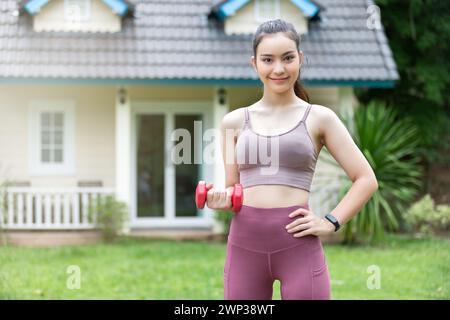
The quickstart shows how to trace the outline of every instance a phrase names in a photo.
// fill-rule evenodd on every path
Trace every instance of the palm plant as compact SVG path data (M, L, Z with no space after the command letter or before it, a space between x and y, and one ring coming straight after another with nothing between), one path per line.
M423 171L419 163L420 159L418 151L420 141L417 128L409 118L399 119L395 110L373 101L366 106L361 106L355 110L353 114L340 116L358 146L370 164L377 178L379 188L358 214L349 221L343 228L344 243L353 243L360 239L371 244L384 240L385 231L395 231L399 229L403 214L422 186L421 179ZM337 178L339 182L338 199L342 198L350 188L352 183L345 174L338 174ZM338 165L325 148L323 160L333 165Z

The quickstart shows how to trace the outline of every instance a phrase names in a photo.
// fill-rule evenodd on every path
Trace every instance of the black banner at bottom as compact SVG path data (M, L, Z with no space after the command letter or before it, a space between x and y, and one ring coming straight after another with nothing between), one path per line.
M5 312L11 311L17 317L25 313L45 315L46 318L51 318L54 314L59 320L63 315L81 319L95 315L105 316L107 314L129 318L134 315L138 315L143 319L168 319L172 320L207 319L283 319L295 317L303 318L308 315L315 316L355 316L359 317L364 316L387 316L387 310L391 313L393 309L397 309L403 317L408 315L417 316L417 312L429 310L437 313L439 308L447 312L450 305L449 300L358 300L299 301L295 300L252 301L216 300L146 300L142 301L126 300L21 300L7 301L0 301L0 311Z

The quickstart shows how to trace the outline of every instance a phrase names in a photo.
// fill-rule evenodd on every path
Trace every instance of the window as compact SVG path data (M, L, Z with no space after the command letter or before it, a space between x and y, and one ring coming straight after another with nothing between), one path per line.
M256 0L255 7L255 19L259 22L263 22L265 21L274 19L279 18L280 14L280 11L279 0Z
M30 134L29 138L30 148L29 170L31 175L61 175L74 174L74 103L67 101L34 101L30 107Z
M43 163L63 163L63 155L64 141L63 137L64 121L63 122L64 112L51 112L45 111L40 113L41 118L40 121L41 130L39 132L41 140L41 154L40 161Z
M90 12L91 0L65 0L64 4L65 18L67 20L75 22L83 21L91 19L90 18Z

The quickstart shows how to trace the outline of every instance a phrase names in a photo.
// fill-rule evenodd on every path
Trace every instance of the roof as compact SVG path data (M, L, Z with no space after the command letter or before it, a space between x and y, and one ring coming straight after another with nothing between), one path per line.
M127 0L133 9L133 16L122 20L122 32L113 33L33 32L32 19L28 14L18 14L20 8L18 0L1 0L0 5L0 81L8 83L14 81L44 81L88 83L201 84L255 85L261 83L250 64L252 35L226 35L219 19L208 19L211 9L221 1L213 0ZM309 34L302 36L301 49L306 55L307 61L302 67L302 80L307 85L340 85L390 87L398 77L395 63L382 27L378 29L370 29L367 25L369 15L366 8L373 3L368 0L314 0L321 7L320 18L309 22Z

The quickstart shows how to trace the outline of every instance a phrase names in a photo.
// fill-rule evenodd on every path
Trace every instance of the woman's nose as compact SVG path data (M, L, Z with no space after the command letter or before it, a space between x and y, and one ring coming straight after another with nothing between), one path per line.
M281 63L277 63L274 68L274 73L277 74L283 74L284 72L284 68L282 64Z

